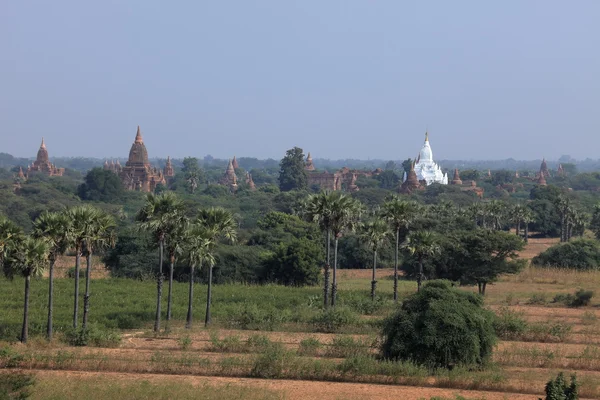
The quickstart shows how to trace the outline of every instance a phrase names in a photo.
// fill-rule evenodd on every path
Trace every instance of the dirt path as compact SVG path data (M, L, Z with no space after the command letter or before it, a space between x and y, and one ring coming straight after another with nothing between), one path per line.
M471 398L484 398L488 400L535 400L539 396L510 393L472 391L404 386L308 381L284 380L270 380L246 378L238 378L144 374L101 372L60 371L40 370L34 373L41 379L70 379L83 380L87 378L109 378L112 383L144 380L156 384L167 381L172 382L183 382L195 385L237 385L264 389L281 393L288 400L306 399L310 400L345 399L351 400L370 399L382 400L387 399L393 400L402 399L410 400L415 399L428 399L435 396L442 396L451 397L459 395Z

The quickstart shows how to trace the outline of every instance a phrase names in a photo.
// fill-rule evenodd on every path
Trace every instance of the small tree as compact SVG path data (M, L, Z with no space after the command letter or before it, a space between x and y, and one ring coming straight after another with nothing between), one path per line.
M494 314L483 307L483 297L454 288L448 281L430 281L424 285L421 291L413 294L404 301L400 309L385 321L382 331L382 354L386 359L410 361L433 368L439 367L448 368L455 366L475 366L487 363L497 338L493 326Z
M205 178L203 170L199 166L197 158L193 157L185 157L183 161L183 166L182 171L184 174L188 192L193 194L198 187L200 183L204 182Z
M299 146L286 151L286 154L280 163L279 186L281 191L300 190L304 190L308 188L308 182L307 173L305 169L305 161L303 151Z
M402 247L417 258L419 265L419 271L417 279L418 287L418 291L420 291L423 277L424 264L427 259L439 253L441 249L437 241L436 235L432 232L428 231L418 231L410 233Z
M458 257L459 278L462 284L478 284L479 293L485 296L486 284L493 282L502 274L513 274L518 272L524 267L524 261L518 259L517 251L522 250L525 244L521 238L506 232L500 231L478 230L476 231L469 231L459 236L460 249Z
M391 236L391 232L386 221L380 218L377 218L364 224L361 228L360 236L373 252L372 276L371 287L371 299L375 301L376 283L377 252L383 245L387 239Z
M597 239L600 239L600 203L594 206L594 209L589 227L595 235Z
M551 379L546 385L545 390L546 395L545 400L577 400L580 398L578 396L579 386L575 375L572 375L570 384L567 384L563 373L561 371L555 379Z
M323 257L323 251L320 246L309 240L304 238L300 239L294 239L290 242L280 244L273 254L264 260L263 265L266 281L276 282L288 286L296 286L315 285L319 283L321 261Z

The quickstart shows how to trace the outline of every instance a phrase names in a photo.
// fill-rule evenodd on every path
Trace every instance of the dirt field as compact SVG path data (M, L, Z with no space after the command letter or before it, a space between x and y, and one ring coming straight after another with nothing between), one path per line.
M252 390L265 390L265 399L274 393L277 399L429 399L435 396L452 399L459 395L469 399L536 399L542 395L545 383L559 372L576 373L581 386L582 398L600 398L600 310L596 297L590 307L570 308L552 301L555 294L572 293L579 288L594 289L600 284L600 273L547 270L528 268L519 275L506 277L489 287L485 304L493 310L514 312L529 323L551 328L546 336L540 335L520 340L507 340L499 342L494 352L493 369L487 372L475 372L463 376L396 377L395 380L373 374L369 383L359 383L346 374L329 375L323 380L317 369L345 362L345 357L329 351L341 337L351 338L365 347L367 354L377 351L369 345L376 339L376 329L370 334L334 334L295 332L291 330L273 332L220 329L207 330L199 326L191 330L184 330L180 321L174 323L170 334L156 337L146 330L125 331L118 348L71 347L55 342L46 345L39 341L26 346L14 345L15 350L25 352L23 367L35 373L41 382L109 382L113 386L126 388L130 382L147 382L155 384L180 382L200 387L206 385L218 387L240 386ZM258 335L296 354L306 339L315 339L321 347L314 353L297 357L316 370L298 379L258 379L242 377L244 369L260 355L260 350L248 350L248 340ZM340 289L367 287L371 277L371 270L339 270ZM522 256L529 258L553 244L554 240L532 239ZM382 291L391 289L391 269L378 270ZM59 270L67 270L73 259L63 259L60 264ZM215 341L237 345L227 348L215 349ZM103 277L102 266L96 264L94 277ZM366 314L363 319L379 318ZM564 335L551 332L564 330ZM37 393L34 398L45 398Z

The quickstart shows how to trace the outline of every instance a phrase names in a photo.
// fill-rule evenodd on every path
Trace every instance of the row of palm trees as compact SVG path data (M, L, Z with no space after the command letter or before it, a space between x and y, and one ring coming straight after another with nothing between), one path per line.
M4 217L0 217L0 260L5 275L9 277L20 275L25 278L25 289L24 308L21 341L26 343L28 336L29 304L31 278L42 275L47 267L49 271L47 336L50 341L53 335L54 269L57 258L69 249L74 249L76 257L73 320L73 328L78 327L79 297L79 273L82 256L86 258L86 275L82 328L87 329L90 307L92 255L96 251L115 244L115 223L113 217L90 205L81 205L58 212L44 212L35 220L32 234L26 236L21 229Z
M4 274L9 278L19 274L25 278L25 297L21 341L26 343L28 335L30 285L31 277L40 276L48 269L48 314L46 336L50 341L53 335L54 269L58 257L70 249L75 253L73 327L78 329L79 315L79 285L82 257L86 260L85 291L83 302L83 315L81 328L85 330L88 326L90 306L92 259L93 254L116 244L115 219L105 212L89 205L81 205L58 212L44 212L35 220L32 234L27 235L17 226L5 217L0 216L0 261ZM166 318L169 322L172 317L173 291L173 268L178 259L187 262L189 269L189 289L186 328L192 327L193 288L195 272L204 266L209 267L205 325L211 324L212 274L215 261L215 251L220 241L225 240L232 242L236 240L237 223L231 213L221 208L200 209L194 219L186 217L184 204L170 191L158 195L150 194L136 216L140 230L150 232L156 242L159 253L159 263L157 273L157 302L154 329L157 333L160 329L162 292L164 279L163 263L165 250L169 260L169 281Z
M418 257L420 264L420 276L418 280L418 286L420 290L423 267L423 262L427 256L439 250L432 232L425 231L416 231L410 234L410 225L423 210L423 206L415 202L404 200L397 196L389 197L380 209L367 213L364 207L359 201L344 193L324 191L320 193L310 195L303 204L302 213L307 220L318 224L325 234L326 240L326 257L324 269L324 307L335 306L337 294L337 281L336 276L337 264L338 241L345 232L354 231L358 233L364 243L372 250L373 254L371 289L371 298L375 300L377 283L376 276L378 252L385 243L393 236L395 240L394 275L394 285L393 292L394 300L398 301L398 278L399 254L401 247ZM333 237L333 279L330 286L329 277L330 273L331 245ZM367 220L362 222L361 217L367 214Z
M235 242L237 235L237 223L231 212L219 207L199 210L194 218L190 218L186 215L184 203L172 192L165 192L157 195L153 194L148 195L143 206L136 215L140 230L148 232L152 235L157 245L159 253L159 261L157 273L157 293L154 331L159 332L161 328L161 308L164 277L163 265L165 248L169 259L169 275L166 319L168 324L172 317L173 291L173 278L174 266L178 258L187 263L189 270L188 310L186 320L186 328L192 328L192 316L194 281L196 268L208 267L208 281L205 320L206 327L211 323L212 279L216 248L222 240Z

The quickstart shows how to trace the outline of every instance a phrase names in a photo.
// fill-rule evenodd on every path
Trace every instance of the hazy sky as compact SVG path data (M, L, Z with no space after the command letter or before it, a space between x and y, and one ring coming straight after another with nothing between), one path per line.
M51 156L126 157L139 124L151 157L190 156L281 158L286 149L297 145L319 158L360 158L403 159L418 154L427 127L436 159L555 159L565 153L577 158L600 158L600 1L516 0L506 1L295 0L132 1L120 0L84 1L5 1L0 6L0 151L20 156L34 156L44 135Z

